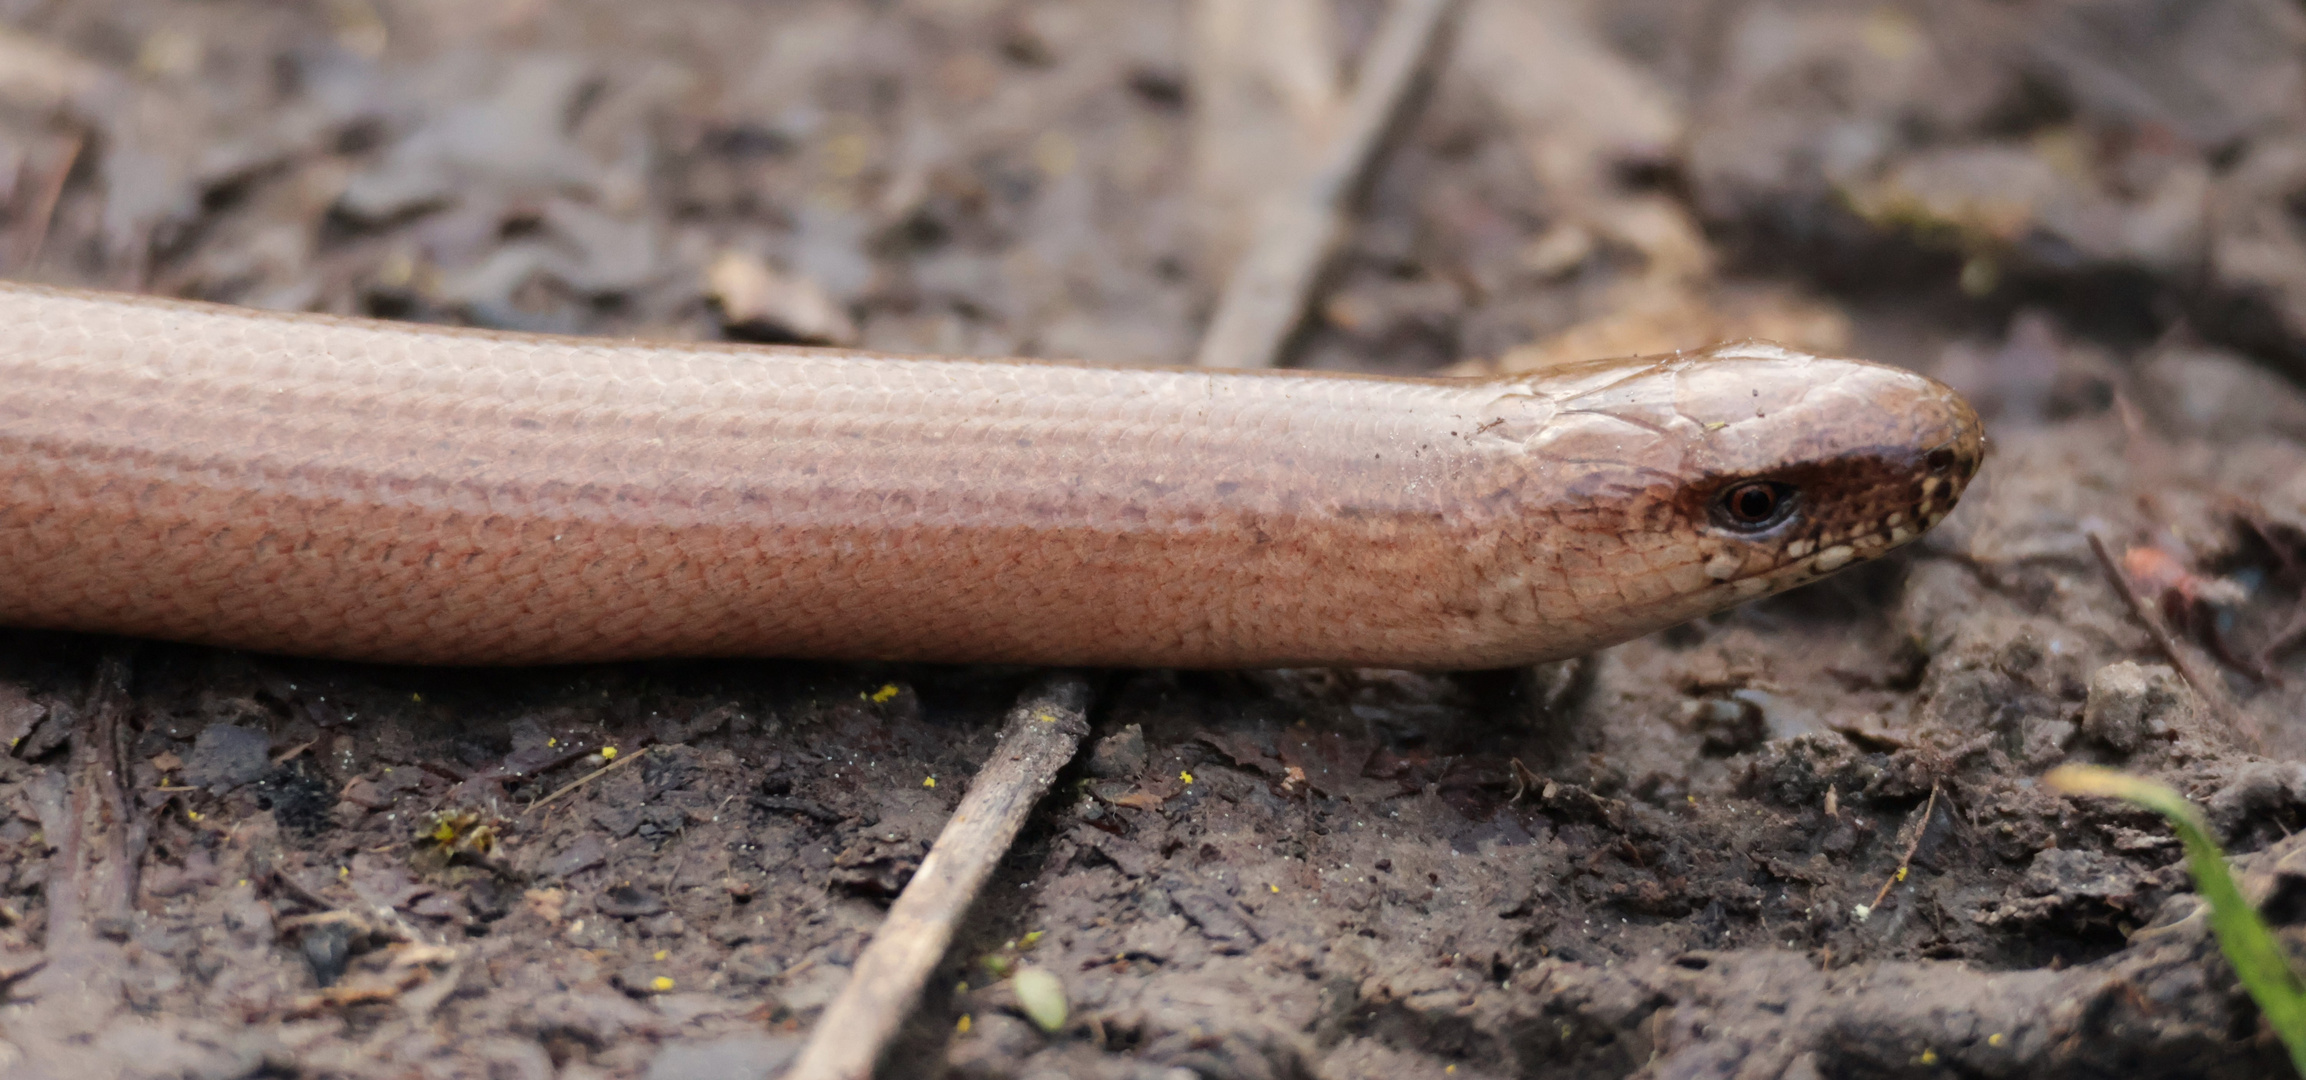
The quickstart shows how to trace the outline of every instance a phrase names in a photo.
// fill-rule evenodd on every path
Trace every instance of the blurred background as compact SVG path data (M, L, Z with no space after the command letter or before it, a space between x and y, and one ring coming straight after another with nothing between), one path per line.
M1185 362L1266 201L1286 197L1336 128L1362 54L1387 12L1381 0L888 0L884 2L463 0L0 0L0 273L249 304L573 332L814 340L895 350ZM2014 310L2043 307L2076 333L2130 345L2180 326L2282 364L2306 355L2306 287L2298 193L2306 187L2305 16L2278 0L1832 3L1683 0L1473 0L1411 121L1380 148L1365 201L1291 351L1306 366L1392 370L1665 348L1751 333L1931 366L1952 338L1995 335Z

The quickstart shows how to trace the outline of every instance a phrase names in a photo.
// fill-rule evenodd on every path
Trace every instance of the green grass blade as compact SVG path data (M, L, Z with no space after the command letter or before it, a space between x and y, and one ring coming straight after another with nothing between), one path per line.
M2242 894L2229 871L2223 855L2190 802L2172 788L2118 771L2088 766L2065 766L2048 773L2043 780L2052 788L2068 794L2114 796L2168 817L2182 841L2197 889L2210 906L2209 922L2222 950L2275 1033L2282 1039L2300 1076L2306 1078L2306 984L2289 965L2272 932Z

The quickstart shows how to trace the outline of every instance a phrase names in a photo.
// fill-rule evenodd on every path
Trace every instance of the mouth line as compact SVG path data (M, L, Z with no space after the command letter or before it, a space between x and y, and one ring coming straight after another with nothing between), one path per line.
M1743 595L1756 596L1802 585L1858 563L1870 561L1921 538L1951 512L1966 488L1967 477L1957 471L1942 475L1924 475L1917 483L1919 498L1908 505L1873 518L1847 524L1827 523L1770 545L1767 536L1746 535L1738 538L1773 547L1775 557L1765 568L1721 581Z

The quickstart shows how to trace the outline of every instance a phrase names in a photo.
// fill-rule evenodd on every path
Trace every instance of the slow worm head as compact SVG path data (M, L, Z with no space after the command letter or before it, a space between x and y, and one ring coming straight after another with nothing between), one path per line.
M0 284L0 622L388 662L537 663L681 655L751 655L1113 665L1494 667L1577 654L1815 578L1910 541L1950 511L1984 452L1978 419L1947 387L1901 370L1751 344L1485 381L1115 368L1009 360L934 360L843 351L581 340L258 312L175 301Z
M1551 461L1579 463L1560 490L1563 530L1539 537L1535 565L1556 571L1555 587L1590 599L1589 610L1607 614L1601 637L1617 641L1814 580L1907 543L1943 520L1983 461L1985 443L1978 417L1961 397L1940 383L1903 370L1857 361L1816 357L1764 343L1742 341L1692 355L1589 363L1556 370L1539 383L1556 407L1547 429L1532 441Z

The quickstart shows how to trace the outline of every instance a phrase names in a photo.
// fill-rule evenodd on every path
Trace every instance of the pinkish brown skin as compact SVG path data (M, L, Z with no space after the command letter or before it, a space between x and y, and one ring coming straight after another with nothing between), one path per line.
M906 358L842 351L585 340L262 313L159 299L0 286L0 622L377 661L500 664L720 655L1209 667L1327 664L1480 669L1575 655L1800 583L1910 540L1949 511L1984 452L1975 414L1946 387L1909 372L1747 343L1676 357L1594 362L1535 376L1463 381ZM1770 478L1798 492L1791 518L1758 533L1729 528L1717 504L1732 484Z

